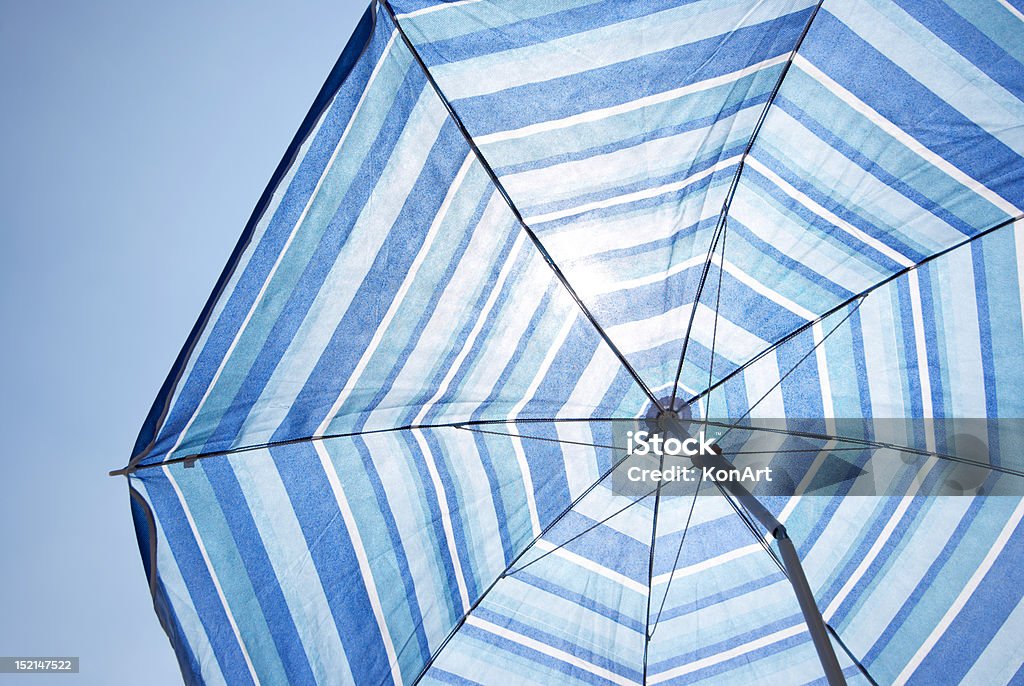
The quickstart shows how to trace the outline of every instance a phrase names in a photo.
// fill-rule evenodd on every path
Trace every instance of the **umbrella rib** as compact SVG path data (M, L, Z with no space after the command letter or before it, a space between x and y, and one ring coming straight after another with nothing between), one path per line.
M718 437L718 441L726 435L742 421L762 402L777 388L812 354L821 346L848 320L858 311L866 296L863 296L856 304L821 340L816 343L784 374L755 402L722 434ZM705 421L706 424L711 422Z
M650 625L651 603L653 596L653 587L655 552L661 488L661 483L659 480L653 516L649 564L647 608L645 618L645 625L643 663L643 681L646 685L650 642L661 617L671 584L671 575L661 602L653 628ZM713 375L715 349L716 345L722 281L722 273L724 269L727 224L723 224L723 230L721 234L721 265L719 271L715 305L715 315L710 352L709 375L709 386ZM694 509L701 484L696 489L673 565L673 572L678 561ZM660 460L659 469L663 468L664 456ZM670 407L674 406L674 390Z
M627 454L617 461L574 499L538 534L527 544L481 594L461 617L438 647L431 655L417 676L412 682L412 686L416 686L421 680L443 650L454 636L462 627L472 612L476 609L498 582L507 576L509 572L534 545L557 525L564 517L570 511L611 474L630 456Z
M720 234L724 231L727 217L743 171L745 167L745 161L749 155L771 107L775 100L802 44L824 1L819 0L811 13L785 63L752 131L730 183L716 225L697 287L684 336L683 345L676 372L670 404L670 409L674 408L683 367L697 310Z
M533 436L523 433L510 433L506 431L496 431L485 429L479 429L463 424L459 424L454 428L475 433L485 433L495 436L507 436L511 438L524 438L528 440L539 440L548 443L563 443L567 445L581 445L585 447L597 447L611 451L625 451L626 448L619 445L607 445L603 443L589 443L584 440L569 440L565 438L550 438L546 436ZM789 455L793 453L821 453L821 447L793 447L780 452L778 448L771 451L738 451L730 452L729 455ZM864 447L835 447L830 449L829 453L838 453L858 451L863 451ZM627 420L593 420L597 422L606 421L616 422Z
M681 536L680 542L675 555L671 570L655 621L649 632L646 640L650 640L653 636L660 622L678 563L690 524L700 490L703 485L703 480L697 484L684 526Z
M304 443L359 436L413 430L449 428L462 428L471 426L498 425L513 423L568 423L634 421L630 418L516 418L511 419L477 420L432 424L406 425L395 427L331 434L316 435L247 445L228 449L191 454L154 463L131 465L109 472L109 476L129 475L141 470L157 468L177 464L191 465L199 460Z
M550 555L554 553L593 530L605 524L610 520L641 502L658 490L656 487L639 498L630 502L610 515L594 523L553 548L515 569L508 569L503 576L511 576L520 572Z
M721 237L721 262L719 267L718 282L716 291L715 312L709 361L708 386L710 386L713 380L713 376L715 359L715 351L717 340L717 334L719 319L721 293L725 259L725 254L728 226L727 220L723 224L723 229ZM710 412L705 412L706 417ZM710 410L710 404L707 409ZM674 406L674 399L672 402Z
M463 136L492 183L512 212L516 221L583 314L629 374L656 407L663 409L659 400L640 376L579 296L538 236L528 224L466 127L463 121L443 92L398 20L396 15L388 0L380 0L380 4L384 7L406 46L421 69L432 89L445 107L450 117Z
M597 448L615 450L625 450L627 449L616 446L561 439L504 432L483 429L479 429L463 424L455 427L456 428L477 433L494 435L563 444Z
M691 404L723 385L781 346L812 327L861 298L918 268L961 247L965 246L981 238L1024 219L1024 213L1002 221L955 244L926 257L919 261L896 272L865 289L852 295L815 319L796 328L721 379L713 385L688 400L685 404Z
M653 583L653 574L655 558L655 547L662 483L660 479L656 488L655 503L652 518L652 530L649 554L648 587L644 632L644 646L642 664L642 683L646 686L648 673L648 662L651 633L649 629ZM659 459L659 470L664 469L664 454L660 454Z

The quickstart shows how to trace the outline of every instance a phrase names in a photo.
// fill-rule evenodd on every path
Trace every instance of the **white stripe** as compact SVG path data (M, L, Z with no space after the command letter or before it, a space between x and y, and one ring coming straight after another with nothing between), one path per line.
M159 542L168 540L157 511L152 510L154 531L158 543L156 563L161 581L167 590L168 600L172 605L185 639L200 665L202 682L207 686L226 686L226 681L218 663L209 637L199 616L173 553L167 545L160 545ZM137 479L133 483L151 506L153 502L143 480Z
M748 157L746 164L763 175L784 193L794 199L809 210L889 258L905 267L911 266L915 263L910 259L879 240L867 234L836 215L794 187L754 157Z
M516 255L521 251L525 236L525 232L520 231L500 272L487 301L482 309L472 330L464 342L461 350L449 368L447 374L430 400L424 404L412 423L418 425L437 401L444 395L471 350L500 294L516 260Z
M933 417L932 394L930 383L930 376L924 328L924 321L919 278L915 268L908 273L915 344L921 388L922 415L925 419ZM926 447L928 451L935 451L936 447L933 422L925 422L926 432Z
M1021 304L1021 311L1022 321L1024 321L1024 221L1017 221L1013 228L1016 258L1016 275L1019 291L1019 301Z
M563 547L559 548L554 544L542 538L533 543L535 548L545 553L550 552L552 556L558 557L568 562L623 586L645 597L648 595L648 585L640 583L620 573L610 569L588 558L572 552Z
M510 418L517 418L524 407L533 397L561 349L572 328L576 321L575 312L571 312L561 329L548 347L548 351L528 389L524 392L520 401L514 406L509 414ZM513 437L512 442L518 465L521 472L534 537L539 536L541 531L536 503L534 486L520 437Z
M817 314L801 306L778 292L763 284L747 272L727 261L725 261L725 272L729 274L752 290L807 321L811 321L817 318Z
M259 685L260 681L256 673L245 643L242 638L241 634L204 544L181 489L172 475L169 467L165 465L162 469L173 488L185 514L194 538L200 551L212 581L250 673L255 684Z
M972 595L995 562L1024 515L1024 499L1018 505L990 549L988 553L945 614L893 683L898 686L906 683L913 673L929 653L967 603Z
M803 633L806 629L802 623L770 634L728 650L716 653L710 656L649 677L647 683L654 684L670 680L726 661Z
M214 376L185 426L179 434L172 448L168 452L168 456L178 448L217 384L220 377L254 314L262 300L268 287L275 275L308 213L346 140L363 104L399 33L394 31L372 72L348 123L307 202L260 289L242 323L239 327Z
M458 373L462 364L471 351L511 272L517 255L522 249L525 233L520 231L493 286L487 301L482 309L472 330L464 342L459 354L450 366L446 375L430 400L423 405L412 423L417 426L425 417L433 405L445 394L454 378Z
M737 163L741 156L737 155L721 161L711 167L679 181L664 185L606 199L566 209L529 217L524 220L530 226L584 213L597 209L601 209L634 202L655 197L680 190L702 179Z
M462 609L464 613L469 611L470 605L464 574L455 539L451 514L445 489L436 466L436 462L421 430L414 428L411 432L415 438L424 457L431 481L437 496L442 521L442 525L454 570L456 582L462 603Z
M654 284L661 284L672 276L691 268L704 265L705 255L695 255L663 271L656 271L650 274L618 282L607 279L603 279L590 290L591 295L603 295L641 287Z
M913 495L907 495L902 498L898 506L875 541L859 565L822 614L826 621L829 621L850 593L866 572L893 533L900 520L914 499Z
M531 135L574 126L578 124L595 122L617 115L666 102L741 79L760 70L774 66L787 60L788 55L783 54L737 71L614 106L592 110L560 119L541 122L513 130L497 132L477 138L477 143L481 146L508 140L523 138Z
M322 442L314 440L313 444L340 510L358 562L361 575L384 645L389 662L392 678L396 684L400 685L404 682L399 668L397 655L389 630L373 574L356 521L333 464Z
M388 310L375 332L371 340L350 376L348 381L315 433L314 436L322 436L328 429L329 425L351 393L359 383L361 376L384 337L392 321L400 308L405 303L405 298L430 250L457 192L476 158L469 154L453 181L437 213L420 250L409 269Z
M444 2L407 13L395 15L397 19L403 19L416 17L436 12L436 11L465 5L474 4L482 0L460 0L455 2Z
M703 266L706 256L697 255L674 265L666 270L619 282L604 280L597 284L591 292L592 295L601 295L654 284L659 284L679 273L697 266ZM817 318L817 314L801 306L760 282L744 270L726 259L724 271L749 288L802 318L809 321Z
M714 568L726 563L763 550L759 544L751 544L743 547L734 549L696 564L677 569L669 573L664 573L653 578L652 585L658 585L669 583L678 579L694 575Z
M466 620L468 624L523 646L544 654L552 658L577 667L594 675L623 686L633 686L636 682L571 654L534 639L471 615Z
M1015 7L1007 0L998 0L998 2L1019 19L1024 21L1024 13L1023 13Z
M535 490L529 466L521 440L518 436L514 436L511 440L518 467L520 471L530 519L533 539L540 535L541 531L536 503Z
M816 322L811 328L819 377L819 384L823 408L823 416L826 421L826 429L828 433L834 434L836 430L834 408L828 362L824 345L824 333L821 322Z
M903 497L888 521L859 565L823 613L824 620L829 621L869 568L886 544L911 503L925 478L938 461L936 457L929 457L922 468L920 476L915 479L907 495Z
M833 80L797 52L793 64L834 94L855 110L930 164L939 169L1010 216L1020 214L1021 210L998 194L971 177L948 161L922 144Z
M561 328L549 345L546 355L538 367L537 372L523 396L511 410L510 417L517 418L521 412L533 397L563 346L570 332L577 320L575 306L566 313L566 318Z
M309 560L309 547L285 485L268 451L261 451L263 455L232 461L232 467L265 548L275 576L281 580L280 587L317 683L338 680L349 684L354 681L337 625L332 620L325 624L325 619L333 616L323 581L313 564L296 565L295 560Z

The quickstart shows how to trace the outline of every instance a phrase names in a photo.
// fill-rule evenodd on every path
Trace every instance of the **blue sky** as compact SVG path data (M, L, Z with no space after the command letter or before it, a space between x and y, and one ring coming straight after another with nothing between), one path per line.
M79 676L31 677L34 684L182 683L171 649L153 613L133 533L125 480L106 477L107 471L124 465L144 416L272 172L366 5L343 0L330 3L200 2L164 3L95 2L3 3L0 15L0 232L0 322L0 409L4 418L0 512L0 655L78 655L82 664ZM0 685L24 679L0 674Z

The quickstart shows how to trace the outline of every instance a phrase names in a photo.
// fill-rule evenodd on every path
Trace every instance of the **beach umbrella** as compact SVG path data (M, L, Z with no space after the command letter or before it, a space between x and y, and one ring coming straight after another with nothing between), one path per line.
M126 468L133 517L155 609L188 683L339 684L991 684L1024 683L1024 459L1015 418L1024 417L1022 302L1024 243L1024 15L1017 0L829 0L545 0L387 0L370 5L275 173L152 408Z

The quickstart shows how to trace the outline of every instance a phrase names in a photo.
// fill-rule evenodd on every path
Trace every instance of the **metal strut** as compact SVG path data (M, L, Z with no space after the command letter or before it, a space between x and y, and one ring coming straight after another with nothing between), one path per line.
M724 480L716 483L729 491L743 506L756 519L774 536L781 552L782 562L796 596L829 686L846 686L846 681L827 632L824 620L814 598L794 545L789 537L783 524L748 491L742 484L735 480ZM692 458L695 465L702 468L706 467L716 471L720 469L731 471L735 468L722 454L716 444L716 452L709 455L697 455ZM689 437L684 422L665 412L658 420L659 428L682 441Z

